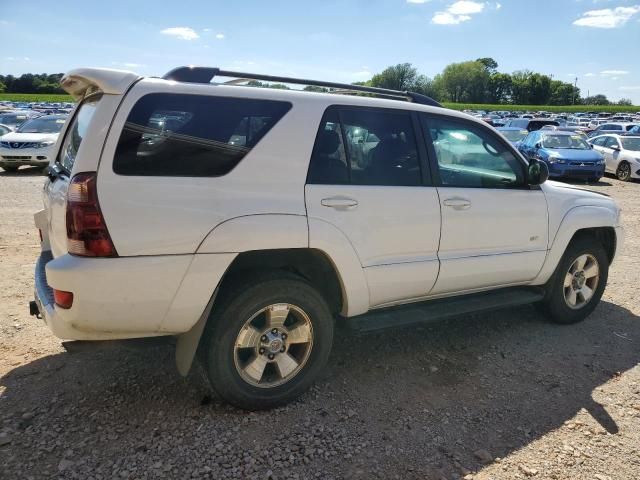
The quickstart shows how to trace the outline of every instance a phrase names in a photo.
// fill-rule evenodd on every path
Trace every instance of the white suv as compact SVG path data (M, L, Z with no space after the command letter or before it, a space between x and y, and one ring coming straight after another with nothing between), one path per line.
M401 325L510 305L537 303L559 324L582 320L597 306L606 284L609 265L623 240L619 209L608 196L548 181L545 163L528 163L501 135L482 121L441 107L431 99L413 93L184 66L161 78L142 78L134 73L99 69L78 69L64 76L62 86L80 101L63 130L56 146L57 156L44 188L44 209L34 217L42 236L42 253L36 267L36 301L31 304L32 314L41 315L56 336L67 339L100 340L176 334L178 371L186 375L197 352L204 363L214 389L228 402L248 409L268 408L291 400L310 386L330 354L335 321L362 330ZM261 88L210 83L219 76L316 85L333 89L333 94ZM359 95L337 94L355 90Z

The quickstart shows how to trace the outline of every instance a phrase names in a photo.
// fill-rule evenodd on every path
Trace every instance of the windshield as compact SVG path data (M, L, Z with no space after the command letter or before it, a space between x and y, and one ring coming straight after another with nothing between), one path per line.
M41 117L27 121L18 128L17 132L22 133L59 133L65 122L65 118L47 117Z
M589 144L579 135L544 135L542 147L546 148L557 149L569 149L586 150L590 149Z
M638 151L640 151L640 137L635 137L633 138L621 138L622 145L625 150Z
M528 132L527 130L506 130L501 132L505 138L506 137L508 141L515 142L520 141L525 137L527 136Z
M19 125L27 120L27 115L21 114L12 113L10 114L6 114L0 115L0 123L5 125L14 126Z

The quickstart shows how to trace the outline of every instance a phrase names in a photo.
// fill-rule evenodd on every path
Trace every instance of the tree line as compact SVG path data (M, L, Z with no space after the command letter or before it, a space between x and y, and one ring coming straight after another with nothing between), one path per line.
M64 90L60 86L60 81L63 75L62 73L52 74L35 74L27 73L18 77L11 75L0 75L0 93L23 93L58 94L65 94Z
M521 69L510 74L498 72L498 63L492 58L486 57L470 61L448 64L441 73L432 78L422 74L409 63L403 63L388 67L365 82L356 82L356 84L398 90L407 90L425 94L441 102L496 104L535 105L633 105L630 99L622 99L616 103L612 102L603 94L594 95L583 98L579 89L574 84L552 79L552 76ZM0 93L64 93L59 84L63 74L33 74L29 73L16 77L12 75L0 75ZM287 85L280 83L266 83L253 80L247 85L286 89ZM328 91L323 87L309 86L304 89L310 91Z
M528 70L519 70L510 74L497 71L498 64L493 58L480 58L475 60L449 64L433 79L421 74L408 62L389 67L374 76L368 81L359 84L385 88L413 91L427 95L441 102L530 105L607 105L614 104L603 93L583 98L579 88L573 84L554 79L550 76ZM621 99L617 105L633 105L630 99Z

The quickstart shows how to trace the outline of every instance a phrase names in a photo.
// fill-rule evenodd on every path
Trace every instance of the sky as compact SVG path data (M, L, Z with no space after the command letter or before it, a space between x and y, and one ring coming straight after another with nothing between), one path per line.
M87 65L131 70L144 75L160 76L174 67L187 64L215 66L233 70L343 82L363 81L392 64L410 62L422 73L432 78L450 63L489 57L496 59L502 72L526 69L550 75L560 80L577 83L583 95L603 93L613 100L628 98L640 106L640 0L501 0L497 1L447 0L184 0L168 2L145 0L111 0L94 4L77 0L0 0L0 74L56 73Z

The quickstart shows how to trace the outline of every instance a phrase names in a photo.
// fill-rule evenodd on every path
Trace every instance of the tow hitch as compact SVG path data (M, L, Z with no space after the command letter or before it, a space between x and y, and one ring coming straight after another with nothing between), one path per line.
M29 312L31 316L35 316L36 318L41 319L42 317L39 310L37 303L34 301L30 301L29 304Z

